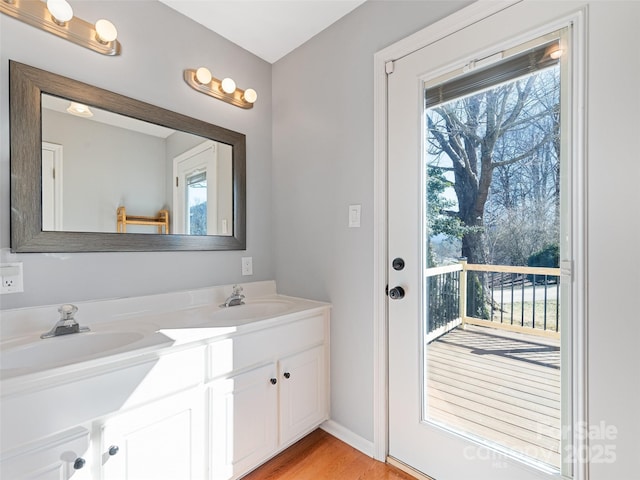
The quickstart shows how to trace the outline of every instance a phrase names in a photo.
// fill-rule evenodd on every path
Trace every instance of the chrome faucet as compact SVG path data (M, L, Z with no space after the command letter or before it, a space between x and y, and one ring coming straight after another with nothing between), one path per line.
M243 289L244 288L238 285L234 285L233 288L232 294L226 299L224 303L219 306L222 307L228 307L240 305L244 304L245 295L242 294Z
M74 316L78 310L77 306L70 304L64 304L59 307L58 311L61 315L60 318L50 331L41 335L41 338L44 339L62 335L84 332L91 330L87 327L81 327L75 319Z

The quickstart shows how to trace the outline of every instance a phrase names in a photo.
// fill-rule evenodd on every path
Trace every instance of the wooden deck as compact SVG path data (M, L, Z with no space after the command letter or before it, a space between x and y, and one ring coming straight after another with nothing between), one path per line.
M467 326L464 330L459 327L429 343L427 354L427 397L429 418L471 436L478 437L555 467L560 466L560 341L480 327Z

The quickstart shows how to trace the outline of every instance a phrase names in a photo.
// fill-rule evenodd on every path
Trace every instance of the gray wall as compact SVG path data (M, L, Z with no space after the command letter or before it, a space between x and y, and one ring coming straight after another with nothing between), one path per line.
M273 278L271 210L271 65L156 1L115 1L73 2L76 16L91 22L103 17L108 18L117 26L122 47L122 56L106 57L15 20L0 14L0 205L0 233L1 261L21 261L24 265L24 293L0 296L2 308L55 304L73 301L138 295ZM247 185L248 197L247 252L191 252L44 254L9 254L9 174L8 59L14 60L91 84L246 134L247 138ZM241 88L255 87L260 97L252 110L244 110L198 93L187 86L182 77L183 69L207 66L215 76L231 76ZM241 256L253 256L254 276L241 277Z
M85 232L116 232L116 209L120 206L125 206L129 214L155 216L160 209L169 207L171 203L166 194L166 151L165 139L77 117L64 113L42 109L42 141L63 145L63 165L61 174L63 178L63 230ZM131 225L126 230L131 233L151 233L156 231L155 227Z
M373 440L373 220L373 59L375 52L446 16L470 2L434 1L375 1L370 0L287 56L273 65L273 219L276 236L274 261L278 288L280 292L331 302L333 306L331 332L331 418L366 440ZM348 208L350 204L362 204L361 228L348 228Z

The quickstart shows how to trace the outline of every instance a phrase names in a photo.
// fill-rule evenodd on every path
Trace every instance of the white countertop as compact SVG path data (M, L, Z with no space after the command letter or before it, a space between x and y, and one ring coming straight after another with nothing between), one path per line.
M0 346L0 372L3 395L10 393L15 387L44 379L76 374L81 371L97 369L138 358L158 356L184 345L209 342L215 339L269 327L278 322L297 319L313 310L328 308L326 303L276 294L274 281L243 284L246 305L227 307L219 306L231 292L232 285L149 296L78 303L77 321L80 325L89 327L91 331L44 339L39 337L54 325L58 317L58 305L2 311L2 339ZM103 341L107 342L108 348L99 348ZM98 345L94 352L92 344Z

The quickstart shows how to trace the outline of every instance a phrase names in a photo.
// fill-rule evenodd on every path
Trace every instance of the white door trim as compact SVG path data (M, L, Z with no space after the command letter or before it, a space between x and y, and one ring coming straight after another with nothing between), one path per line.
M374 260L373 288L374 308L373 314L374 326L374 383L373 387L374 439L374 458L381 461L386 461L388 449L388 375L387 298L384 293L387 282L387 153L387 80L386 65L440 39L523 0L503 0L505 1L477 2L385 48L374 55Z
M387 241L387 170L388 166L387 123L387 71L392 71L388 64L440 39L523 0L479 1L420 31L376 53L374 57L374 264L373 284L374 356L373 412L374 458L385 462L388 451L388 335L387 298L384 294L388 276ZM573 414L574 425L587 425L587 372L586 368L587 322L587 273L586 177L586 141L584 137L586 112L586 51L586 16L582 10L573 19L577 34L572 67L576 78L572 100L575 124L571 125L573 155L577 160L572 162L572 202L575 208L572 228L575 233L572 246L576 263L574 267L572 287L573 298L572 311L574 339L572 349L576 375L574 399L577 409ZM574 479L583 480L588 479L588 465L584 462L576 462ZM574 438L575 451L581 451L580 438Z
M47 178L43 177L43 182L45 181L49 182L53 189L54 193L54 204L53 209L54 213L53 224L53 230L58 231L63 230L63 150L63 146L49 142L43 141L42 144L42 150L52 152L53 156L54 178Z
M172 187L173 193L172 197L173 215L173 225L171 231L174 233L185 234L185 215L184 202L185 204L184 194L186 186L183 181L179 186L175 183L178 181L180 164L205 151L208 149L212 149L215 155L215 162L217 162L217 142L211 140L207 140L174 157L172 161L173 166L172 173ZM211 215L211 209L212 203L214 208L213 212L216 212L215 202L208 202L207 214ZM210 175L216 171L208 165L204 168ZM207 218L209 226L212 218ZM213 224L217 225L217 217ZM211 182L211 176L207 179ZM213 183L215 185L215 178Z

